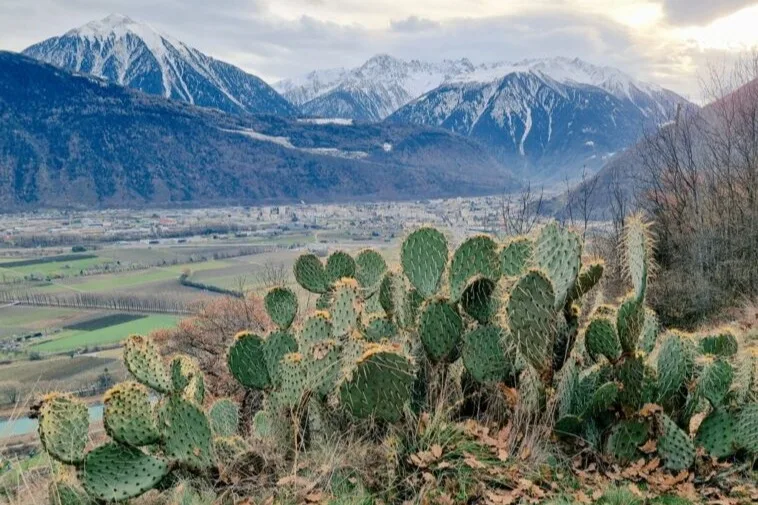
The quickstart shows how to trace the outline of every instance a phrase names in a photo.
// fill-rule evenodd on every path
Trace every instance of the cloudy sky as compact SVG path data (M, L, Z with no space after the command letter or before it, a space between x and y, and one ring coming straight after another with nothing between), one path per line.
M0 49L18 51L38 41L115 12L149 24L213 56L235 64L270 81L319 68L355 66L376 53L387 53L398 57L434 60L467 57L476 63L548 56L578 56L591 62L616 66L640 78L656 82L698 100L698 78L707 62L722 64L735 56L758 46L758 0L220 0L212 3L207 0L0 0Z

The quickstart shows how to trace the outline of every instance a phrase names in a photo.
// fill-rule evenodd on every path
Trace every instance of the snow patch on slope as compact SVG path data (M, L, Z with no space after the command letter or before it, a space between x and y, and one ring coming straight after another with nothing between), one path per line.
M231 130L227 129L223 129L224 132L238 134L260 141L273 143L289 149L312 154L329 156L350 159L362 159L368 157L368 153L361 151L346 151L335 148L304 148L295 146L288 137L276 136L272 136L261 133L251 129Z

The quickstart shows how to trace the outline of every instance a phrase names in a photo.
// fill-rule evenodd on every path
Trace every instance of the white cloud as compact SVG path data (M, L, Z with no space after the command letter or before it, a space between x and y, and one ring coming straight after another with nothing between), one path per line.
M465 57L477 62L545 56L578 56L591 62L616 66L638 77L654 81L695 98L697 87L696 71L706 58L749 47L753 38L751 25L732 12L751 2L740 0L417 0L231 0L220 2L193 0L0 0L0 48L17 50L113 12L119 12L148 23L220 59L227 60L270 81L320 68L358 65L375 53L388 53L398 57L436 60ZM736 39L740 44L720 43ZM758 10L750 12L755 20Z

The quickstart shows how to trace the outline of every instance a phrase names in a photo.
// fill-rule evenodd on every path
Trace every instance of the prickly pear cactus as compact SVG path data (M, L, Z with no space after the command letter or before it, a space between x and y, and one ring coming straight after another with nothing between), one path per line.
M735 417L728 411L723 408L719 408L712 411L701 423L698 429L694 442L697 447L702 447L709 456L716 458L724 458L730 456L735 453L737 448L736 439L737 429Z
M109 502L123 500L138 496L153 488L168 474L169 468L167 462L157 457L148 455L136 448L111 442L97 448L88 453L79 472L79 477L87 493L95 499Z
M153 408L148 391L144 386L135 382L124 382L113 387L104 395L104 426L109 436L115 440L124 444L138 447L153 444L159 441L160 435L153 412Z
M554 222L545 226L541 231L535 244L534 257L536 263L546 274L553 284L554 298L554 310L562 307L567 298L569 291L574 286L581 267L582 243L578 234L560 227Z
M272 321L282 330L287 330L291 325L297 315L298 305L297 297L293 291L287 288L277 287L268 291L264 298L264 304L267 312Z
M699 345L701 353L706 354L710 354L727 358L735 355L738 351L738 343L733 333L728 329L722 330L716 334L703 337L700 341Z
M484 278L496 282L501 277L500 260L498 253L498 247L494 240L488 236L480 235L465 240L455 252L452 258L449 271L450 297L452 301L458 301L471 280L475 278Z
M642 454L639 448L648 440L649 432L649 426L645 421L631 420L625 420L618 423L613 426L605 445L605 454L615 461L621 463L626 463L635 460Z
M753 403L745 406L741 409L737 415L736 430L736 442L739 447L745 450L750 454L754 455L758 454L758 404Z
M83 459L85 446L88 439L89 418L86 404L68 394L52 393L44 398L39 415L39 433L40 439L47 452L55 459L61 462L71 464L79 463Z
M628 274L634 289L634 296L637 301L642 302L645 296L650 265L651 251L651 242L649 228L639 216L632 216L627 221L625 227L623 240L625 257Z
M555 297L552 284L545 274L537 270L531 270L519 279L512 289L506 308L512 335L516 341L522 354L540 374L544 374L551 369L556 329L556 315L554 311Z
M216 437L230 437L237 434L239 422L239 407L234 401L228 398L224 398L215 401L208 411L208 417L213 435Z
M312 254L306 254L299 257L296 261L294 267L294 272L295 278L299 285L308 291L318 294L326 293L329 289L329 281L324 267L318 257Z
M692 358L689 353L683 340L684 337L677 333L672 332L663 339L659 352L657 361L658 389L658 401L663 402L668 401L671 397L682 389L690 379L693 371L693 365Z
M410 234L403 243L401 251L401 262L403 271L410 282L423 298L430 298L436 294L440 286L441 279L448 261L448 247L447 240L443 234L434 228L421 228Z
M364 297L368 298L377 293L383 278L387 270L387 265L385 261L379 253L371 249L367 249L360 252L356 257L356 273L355 277L364 292Z
M528 268L533 252L533 243L528 237L514 237L502 248L499 254L501 273L507 277L516 277L524 274Z
M204 413L197 405L178 396L170 396L161 407L159 418L164 452L169 459L179 462L193 469L202 470L209 468L212 464L211 439L211 428L208 419Z
M277 331L268 335L263 344L263 351L266 368L271 382L273 386L277 386L280 382L281 378L279 373L280 363L283 357L287 354L297 352L298 348L297 340L288 332L281 331Z
M230 371L237 381L244 386L249 388L262 390L268 388L271 383L264 351L264 344L262 339L256 335L249 332L240 332L235 336L234 343L230 349L228 355L228 366Z
M161 393L169 393L172 389L172 383L163 361L157 347L150 338L138 335L132 335L127 339L124 349L124 358L125 364L130 373L140 382Z
M516 348L509 343L509 337L504 330L496 326L482 326L466 334L463 338L462 357L466 369L477 382L482 383L502 382L510 375L515 374Z
M617 333L615 326L611 320L605 317L597 317L591 320L585 331L585 347L591 358L597 362L601 355L613 363L620 358L623 351Z
M410 398L411 390L415 377L411 362L394 347L377 344L369 344L363 354L352 367L347 370L341 380L339 391L340 402L350 413L359 418L372 417L380 421L397 422L402 416L404 407Z
M433 362L452 361L457 357L463 331L463 322L454 305L443 299L434 299L425 303L420 316L419 331L419 336L428 356Z
M495 282L489 279L482 277L476 277L469 282L464 291L460 301L461 306L466 313L477 321L482 324L486 324L492 321L496 316L499 308L498 303L498 299L495 295L495 291L497 286Z
M337 283L335 287L334 299L330 313L333 330L333 335L338 336L345 335L357 327L362 310L360 301L358 285L356 281L352 279L345 278Z
M354 259L348 254L342 251L337 251L328 256L325 268L325 272L327 281L330 285L334 285L338 280L345 278L354 278L356 273L356 264Z
M688 468L693 464L695 456L695 451L693 443L685 432L677 426L675 422L666 415L661 413L657 415L656 421L658 426L658 453L664 461L664 466L669 469L674 470L683 470Z

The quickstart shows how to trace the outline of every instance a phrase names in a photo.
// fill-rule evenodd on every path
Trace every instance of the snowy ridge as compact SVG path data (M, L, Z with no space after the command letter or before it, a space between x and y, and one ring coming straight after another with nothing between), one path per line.
M469 83L473 84L494 83L514 74L533 74L550 85L555 83L570 86L592 86L602 89L617 98L632 101L645 116L666 114L666 106L676 95L656 85L638 80L613 67L593 65L578 58L571 59L562 57L523 60L518 62L498 62L475 65L467 59L430 63L416 60L406 61L386 55L376 55L359 67L353 69L339 68L313 72L276 83L274 87L293 103L299 105L305 113L317 116L375 120L383 119L405 105L442 86Z
M296 110L262 80L231 65L218 61L183 43L127 16L113 14L103 19L90 22L61 36L49 39L26 49L24 54L71 71L86 73L146 92L184 101L197 105L217 108L228 112L239 113L249 112L294 115Z

